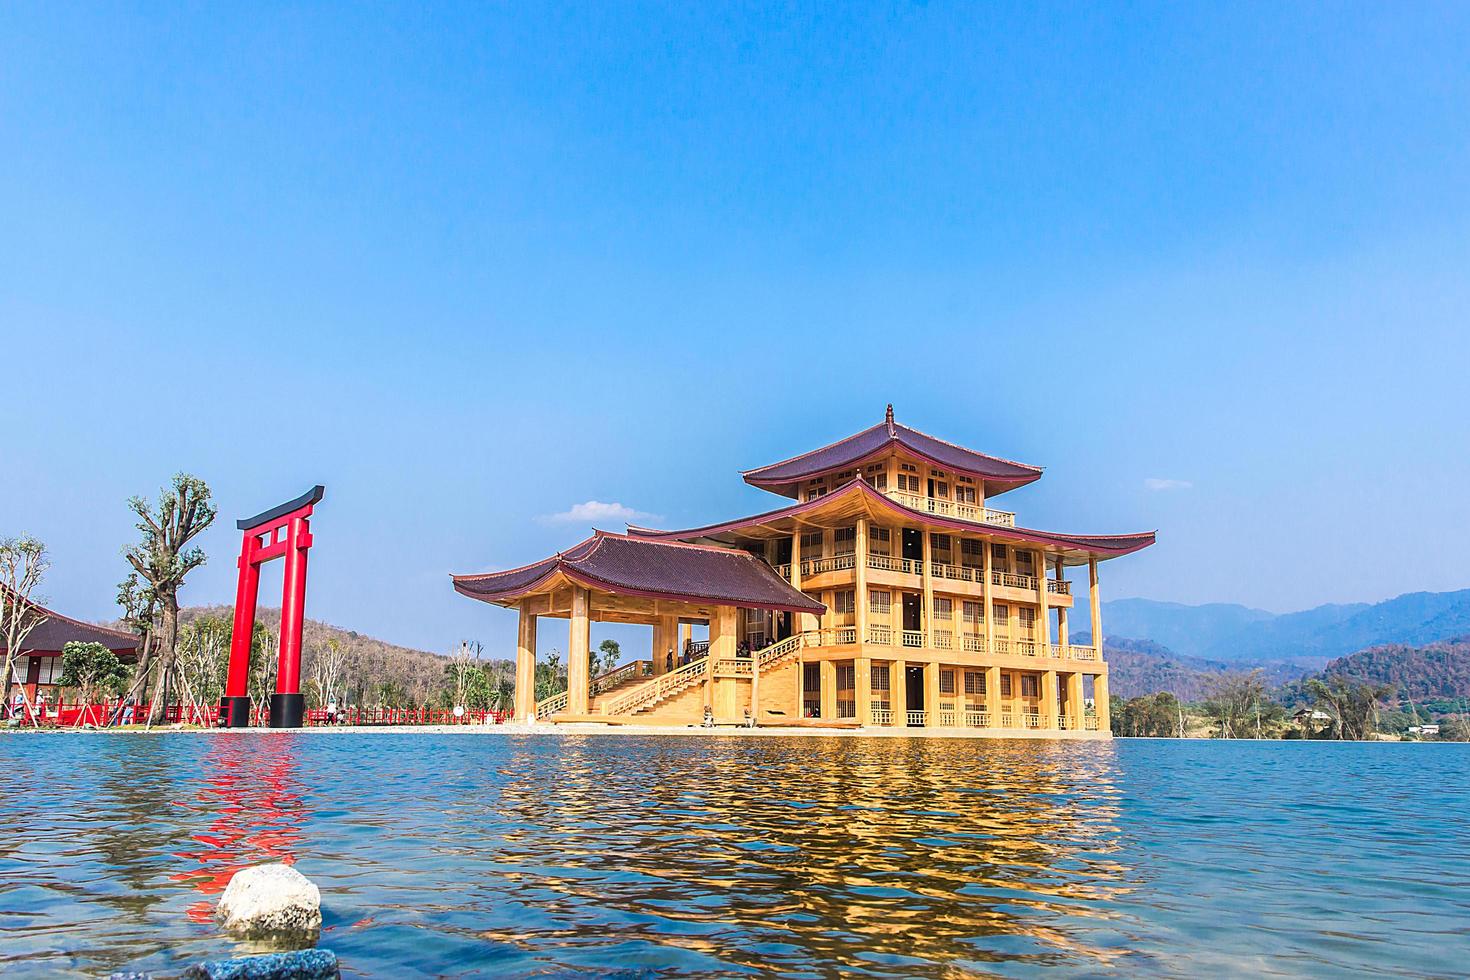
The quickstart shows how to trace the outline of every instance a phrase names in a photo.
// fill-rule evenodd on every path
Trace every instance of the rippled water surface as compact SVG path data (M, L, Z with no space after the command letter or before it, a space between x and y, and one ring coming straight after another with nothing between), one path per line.
M1172 742L1059 743L916 739L181 733L175 735L0 735L0 974L102 974L125 966L174 974L193 961L240 951L213 928L211 908L234 869L261 861L289 860L322 887L325 920L321 944L336 951L350 975L1013 975L1050 967L1071 975L1333 974L1464 975L1470 964L1470 747L1458 745Z

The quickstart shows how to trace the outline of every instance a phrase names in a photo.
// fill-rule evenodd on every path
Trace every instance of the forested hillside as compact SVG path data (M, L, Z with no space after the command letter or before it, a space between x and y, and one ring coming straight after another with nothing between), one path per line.
M1323 673L1339 674L1361 680L1393 684L1399 697L1420 701L1470 697L1470 635L1417 647L1396 644L1377 646L1332 661Z

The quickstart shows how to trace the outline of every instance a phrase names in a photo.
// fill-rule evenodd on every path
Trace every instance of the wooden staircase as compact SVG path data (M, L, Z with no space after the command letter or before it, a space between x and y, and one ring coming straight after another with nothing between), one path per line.
M604 702L600 713L608 715L635 715L651 709L703 681L711 668L709 657L705 655L676 670L657 677L641 685ZM798 634L756 651L748 658L728 658L717 661L713 666L715 676L749 677L753 672L753 665L757 664L762 672L778 666L795 655L805 644L804 635Z

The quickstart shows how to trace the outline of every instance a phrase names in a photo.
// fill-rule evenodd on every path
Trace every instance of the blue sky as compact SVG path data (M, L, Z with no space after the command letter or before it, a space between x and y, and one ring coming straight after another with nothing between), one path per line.
M1043 481L1001 499L1029 525L1085 533L1160 529L1156 548L1104 567L1105 596L1241 602L1277 611L1465 586L1470 283L1470 10L1461 5L1110 5L638 6L180 7L22 3L0 8L0 530L41 535L55 559L45 592L72 615L107 618L132 526L124 502L184 468L210 481L223 511L185 601L229 602L233 591L234 521L324 482L308 606L312 617L432 650L475 636L497 651L513 642L514 616L453 595L447 575L524 563L581 539L587 523L549 518L588 501L612 502L680 526L767 508L773 498L742 485L736 474L873 424L891 400L900 420L950 440L1047 467Z

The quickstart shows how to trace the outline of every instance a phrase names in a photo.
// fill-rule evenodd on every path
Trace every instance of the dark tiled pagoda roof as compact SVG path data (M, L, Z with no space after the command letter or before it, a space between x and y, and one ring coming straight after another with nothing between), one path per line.
M532 592L558 574L591 589L625 595L681 601L820 614L825 606L791 587L763 561L746 553L723 548L637 538L597 531L592 538L540 562L497 573L453 576L454 588L463 595L489 602L506 604Z
M37 613L47 618L31 630L22 644L23 651L30 654L42 654L59 653L67 642L96 642L119 654L135 654L140 641L139 637L131 633L111 629L69 618L37 604ZM0 636L0 651L4 651L4 639Z
M884 421L847 438L793 458L741 473L746 482L788 496L797 496L799 482L830 472L851 468L888 453L895 447L901 447L938 467L985 480L987 493L991 496L1033 482L1043 474L1040 468L976 452L950 443L895 422L890 404Z
M1070 534L968 521L915 511L875 490L862 480L856 479L832 493L815 499L753 516L706 526L674 531L665 531L629 526L629 535L648 539L690 541L734 533L753 526L811 514L817 511L840 506L853 496L865 497L872 505L905 519L919 519L932 526L972 533L980 533L998 540L1052 547L1059 550L1083 552L1100 559L1122 556L1155 544L1156 535L1154 531L1119 535L1092 535Z

